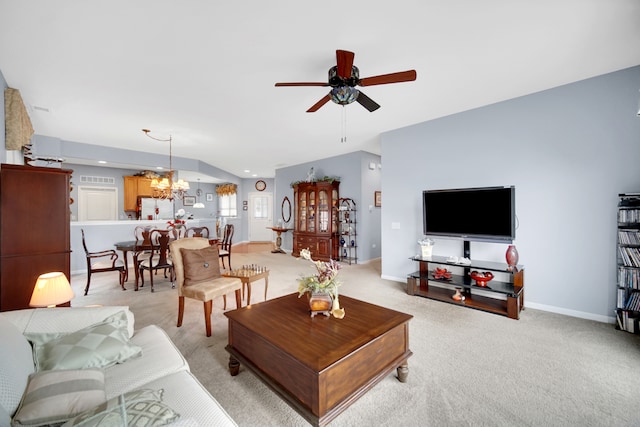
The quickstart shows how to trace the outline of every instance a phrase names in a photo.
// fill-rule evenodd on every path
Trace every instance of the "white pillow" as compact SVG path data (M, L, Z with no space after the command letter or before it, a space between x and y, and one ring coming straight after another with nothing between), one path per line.
M25 393L12 422L12 426L40 426L64 422L78 414L106 402L106 396L104 382L104 372L100 369L84 369L82 370L61 370L37 372L30 375Z
M65 334L51 340L50 334L28 335L26 336L34 342L34 354L38 371L61 369L79 369L95 367L100 367L104 368L118 363L122 363L132 357L136 357L142 355L142 348L130 343L127 326L127 317L125 312L121 311L107 318L103 321L69 334Z
M4 410L0 410L0 426L7 426L10 422L10 418L15 412L19 405L28 381L28 376L35 371L31 346L27 340L16 326L11 322L0 316L0 407Z

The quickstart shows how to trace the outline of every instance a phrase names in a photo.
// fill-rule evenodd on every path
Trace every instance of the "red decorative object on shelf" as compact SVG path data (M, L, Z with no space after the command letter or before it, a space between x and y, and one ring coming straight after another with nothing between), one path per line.
M469 274L472 279L476 281L476 285L480 287L486 287L488 282L494 278L494 275L490 272L480 272L473 270L475 271L470 272Z
M439 279L450 280L452 275L452 273L445 268L437 268L433 271L433 275L435 279Z
M519 260L519 255L515 245L509 245L505 255L506 259L506 261L509 267L508 268L509 271L517 271L517 267L516 267Z

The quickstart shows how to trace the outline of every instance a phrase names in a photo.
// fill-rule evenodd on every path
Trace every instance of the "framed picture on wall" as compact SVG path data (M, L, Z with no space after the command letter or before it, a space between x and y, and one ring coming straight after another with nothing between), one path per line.
M192 206L194 205L196 201L196 197L194 196L184 196L183 203L184 206Z
M375 207L381 207L381 191L375 191L374 194L374 203Z
M206 196L206 201L208 202L212 202L213 200L213 193L207 193Z

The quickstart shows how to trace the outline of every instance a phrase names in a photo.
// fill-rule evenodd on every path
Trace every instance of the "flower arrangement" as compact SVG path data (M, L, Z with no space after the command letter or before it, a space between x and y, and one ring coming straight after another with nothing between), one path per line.
M333 304L331 313L335 317L340 319L344 317L344 309L340 309L338 298L338 287L341 285L337 278L338 273L342 266L332 258L329 262L319 261L315 261L311 258L311 254L308 248L300 251L301 258L313 262L318 273L311 275L302 275L300 279L298 287L299 297L308 292L317 292L329 294L333 300Z
M168 224L170 228L180 229L181 227L186 226L186 220L182 219L185 215L185 213L186 213L184 209L180 209L176 212L174 221L167 221L167 225Z

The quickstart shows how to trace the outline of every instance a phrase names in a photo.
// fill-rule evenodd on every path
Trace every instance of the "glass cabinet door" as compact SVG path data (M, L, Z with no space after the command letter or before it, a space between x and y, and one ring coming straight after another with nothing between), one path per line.
M318 200L319 225L319 232L325 233L328 231L329 223L329 205L328 194L326 190L320 190Z
M316 196L315 191L308 191L308 210L307 231L311 233L316 232L315 220L316 222Z
M298 229L301 231L307 231L307 192L301 191L298 193L299 199L299 215L300 213L299 220Z

